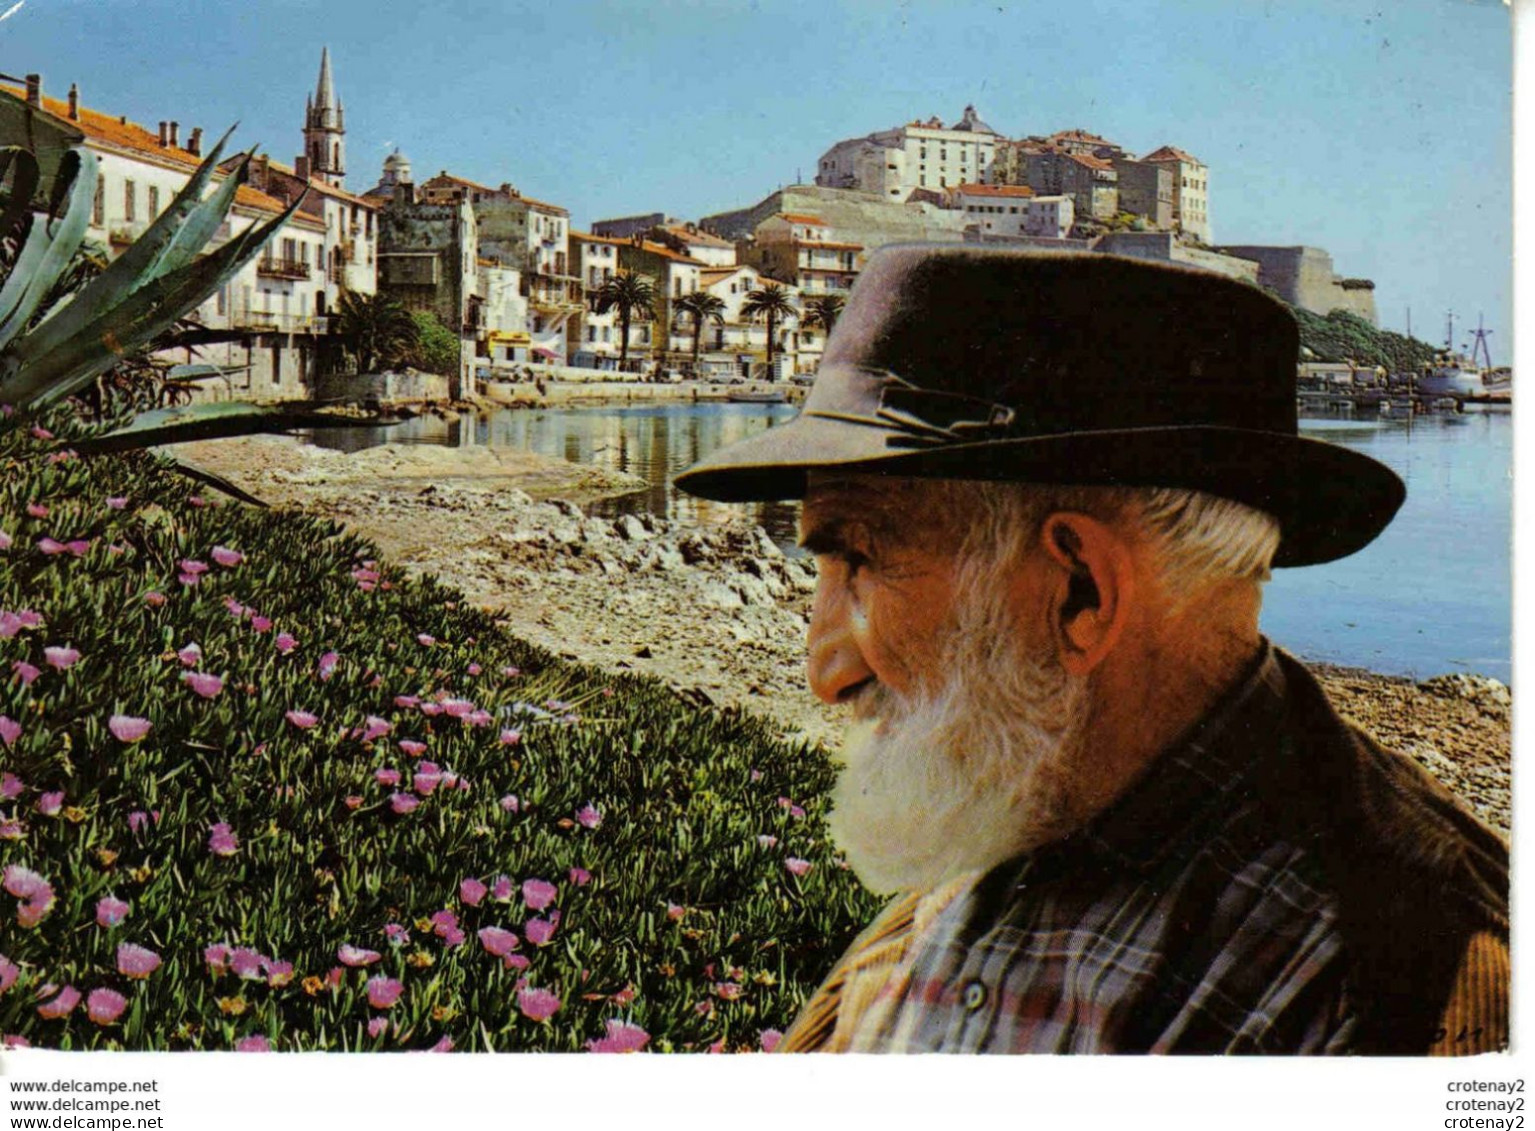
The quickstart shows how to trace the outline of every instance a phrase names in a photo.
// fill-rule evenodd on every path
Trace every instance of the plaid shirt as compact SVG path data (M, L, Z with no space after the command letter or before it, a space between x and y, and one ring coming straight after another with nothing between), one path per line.
M1410 762L1385 753L1337 719L1304 669L1266 646L1255 672L1190 737L1158 759L1143 780L1076 834L979 875L962 877L938 891L895 901L853 946L786 1036L784 1051L1015 1052L1468 1052L1503 1047L1507 1031L1506 848ZM1374 819L1408 833L1372 835ZM1440 864L1408 859L1416 850Z

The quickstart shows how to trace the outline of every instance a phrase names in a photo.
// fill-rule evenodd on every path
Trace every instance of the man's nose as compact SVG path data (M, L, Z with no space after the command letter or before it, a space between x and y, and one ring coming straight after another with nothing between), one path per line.
M860 614L846 586L836 577L834 570L823 570L817 588L807 640L809 685L815 696L830 704L840 702L844 695L873 676L858 645L854 629Z

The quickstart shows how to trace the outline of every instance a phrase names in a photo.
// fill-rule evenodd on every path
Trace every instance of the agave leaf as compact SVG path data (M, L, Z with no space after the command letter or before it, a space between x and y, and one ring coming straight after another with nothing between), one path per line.
M0 318L8 323L12 314L19 308L26 295L52 239L46 224L34 222L5 282L0 289Z
M32 201L40 176L37 160L29 150L19 146L6 146L0 149L0 183L15 164L15 176L10 196L0 217L0 239L5 239L20 232L25 221L31 213Z
M140 288L53 350L40 354L31 335L0 357L0 400L21 407L55 401L79 390L118 361L124 354L140 349L237 272L291 216L303 199L302 195L268 224L247 230L218 249Z
M189 262L202 250L224 221L240 186L245 182L245 173L251 154L247 153L241 156L241 163L228 174L217 190L197 206L166 246L153 266L144 277L145 282L166 274Z
M73 150L66 154L53 187L50 208L50 219L44 224L34 223L34 232L43 228L48 238L44 251L34 268L22 277L25 289L16 305L0 324L0 347L9 342L26 325L38 306L68 265L83 240L89 222L96 183L98 161L93 153L83 150ZM11 277L20 275L20 262Z
M207 484L244 503L261 508L267 508L268 504L218 474L179 456L172 456L167 453L161 453L171 460L178 472L192 479Z
M30 345L38 355L54 348L73 335L114 300L132 292L150 279L158 258L174 238L186 219L199 207L203 190L211 177L223 148L234 128L230 127L164 212L155 220L144 234L108 265L106 269L72 297L57 307L28 336Z
M353 418L317 411L312 402L286 402L264 405L235 402L219 402L145 412L122 428L87 439L71 441L69 446L81 456L199 440L284 431L296 428L328 428L391 425L401 421L387 418Z

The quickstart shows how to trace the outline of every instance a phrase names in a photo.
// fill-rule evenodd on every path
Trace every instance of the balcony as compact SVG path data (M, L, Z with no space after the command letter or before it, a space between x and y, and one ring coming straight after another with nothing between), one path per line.
M257 274L261 277L300 281L308 279L311 273L311 267L308 262L287 258L265 257L257 261Z

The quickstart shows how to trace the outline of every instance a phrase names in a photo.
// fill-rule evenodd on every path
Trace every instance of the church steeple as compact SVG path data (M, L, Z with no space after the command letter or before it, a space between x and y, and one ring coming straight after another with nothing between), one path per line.
M335 90L327 47L323 47L316 92L306 100L304 139L304 156L309 174L337 187L344 187L345 165L344 132L344 108Z

